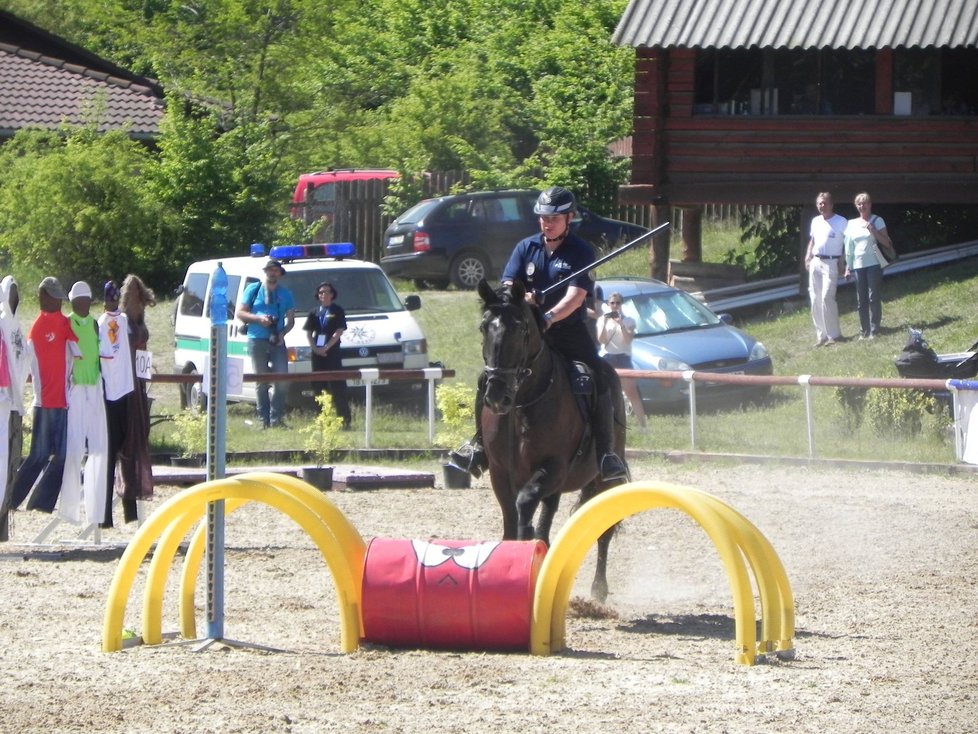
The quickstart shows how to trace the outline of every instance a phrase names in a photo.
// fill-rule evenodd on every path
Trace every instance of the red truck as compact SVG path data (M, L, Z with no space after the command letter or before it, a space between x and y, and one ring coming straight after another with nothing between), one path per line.
M399 175L397 171L388 169L336 169L300 174L292 199L292 217L303 220L309 223L316 219L325 218L326 223L333 224L336 214L337 191L341 183L374 180L382 180L395 178Z

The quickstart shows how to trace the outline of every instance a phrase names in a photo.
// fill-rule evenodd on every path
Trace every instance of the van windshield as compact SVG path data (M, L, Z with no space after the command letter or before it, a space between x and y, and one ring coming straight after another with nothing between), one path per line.
M307 270L289 269L286 264L287 276L282 282L292 293L295 300L297 317L318 307L316 292L320 283L329 282L337 293L336 302L349 315L398 312L404 310L402 301L383 272L369 268L332 268L328 270Z

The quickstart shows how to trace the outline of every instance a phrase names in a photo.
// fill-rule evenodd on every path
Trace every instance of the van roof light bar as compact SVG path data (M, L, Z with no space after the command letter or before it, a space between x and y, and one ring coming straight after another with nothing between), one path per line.
M329 258L340 259L356 256L355 244L348 242L338 243L299 244L275 246L271 248L269 256L282 261L292 261L302 259Z

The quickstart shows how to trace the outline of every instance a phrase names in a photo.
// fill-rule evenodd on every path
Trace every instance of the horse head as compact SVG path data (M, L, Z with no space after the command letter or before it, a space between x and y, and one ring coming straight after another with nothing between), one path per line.
M483 343L484 372L486 376L485 405L494 412L501 415L508 413L517 403L517 396L527 379L533 375L533 364L544 348L542 323L538 308L527 302L525 286L519 281L495 290L483 279L477 288L483 302L484 311L481 327Z

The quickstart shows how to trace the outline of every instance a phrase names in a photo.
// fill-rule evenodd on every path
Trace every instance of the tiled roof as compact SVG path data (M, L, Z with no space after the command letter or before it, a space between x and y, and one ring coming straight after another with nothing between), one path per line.
M90 124L95 120L100 131L127 127L134 138L156 138L159 133L159 126L163 113L163 100L159 89L61 60L6 43L0 43L0 138L12 136L19 128L55 129L64 123L77 124Z
M862 49L928 47L978 47L978 17L975 0L770 0L630 0L613 36L613 42L624 46L662 48L735 48Z

